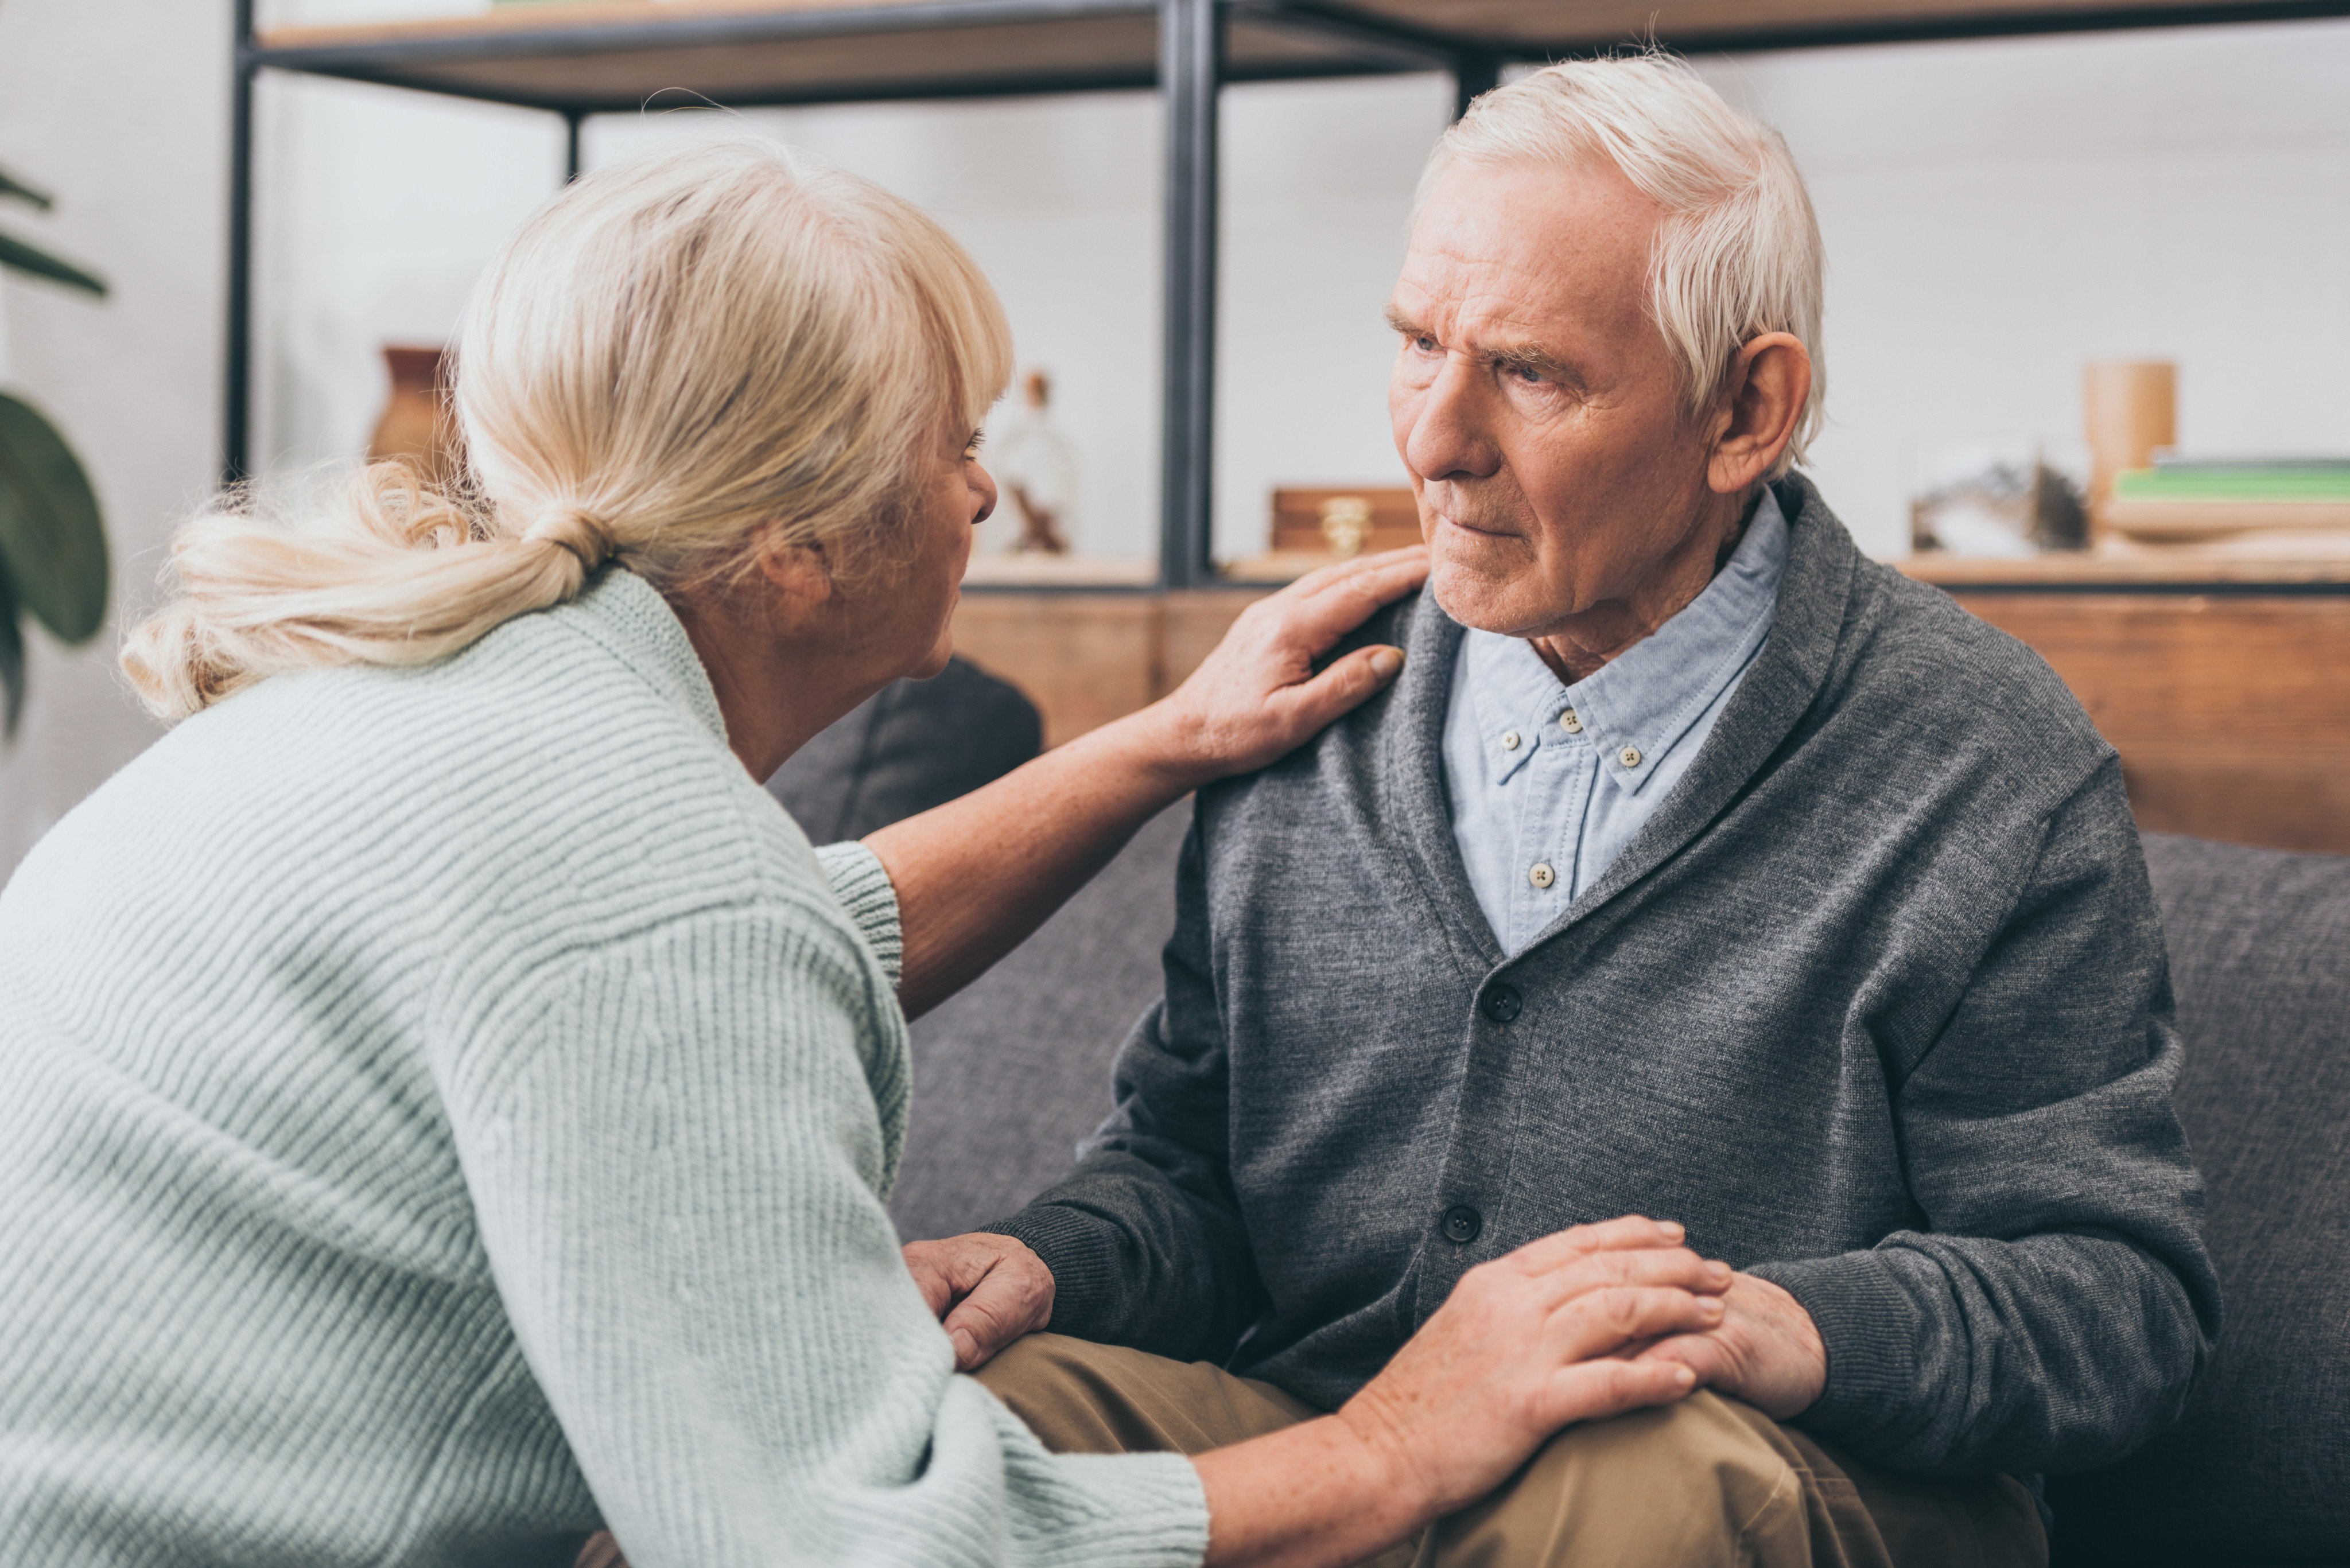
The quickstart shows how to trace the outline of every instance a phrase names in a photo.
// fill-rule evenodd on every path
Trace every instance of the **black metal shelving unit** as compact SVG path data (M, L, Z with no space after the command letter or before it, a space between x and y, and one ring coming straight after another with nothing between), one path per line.
M2054 6L2037 0L712 0L705 5L633 3L534 7L433 23L255 32L253 0L236 0L223 471L232 480L246 473L250 456L254 87L262 71L301 73L458 96L557 114L566 122L569 172L578 171L581 123L594 114L629 110L671 88L737 108L1155 88L1165 104L1166 295L1159 587L1180 589L1214 583L1211 518L1219 96L1223 84L1443 70L1453 75L1461 105L1494 84L1503 67L1652 40L1690 52L1741 51L2350 16L2350 0L2078 0Z

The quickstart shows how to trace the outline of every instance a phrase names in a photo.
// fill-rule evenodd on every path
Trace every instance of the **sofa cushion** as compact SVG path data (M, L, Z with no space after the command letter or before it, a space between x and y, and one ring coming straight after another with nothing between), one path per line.
M1028 940L978 981L912 1024L913 1085L906 1153L891 1202L892 1215L907 1241L958 1234L1008 1216L1072 1168L1076 1147L1109 1111L1111 1059L1138 1017L1162 992L1159 954L1173 929L1175 865L1191 813L1187 800L1146 825L1123 852Z
M2063 1563L2229 1563L2350 1562L2350 857L2290 854L2149 834L2146 850L2162 909L2187 1054L2176 1106L2207 1182L2206 1236L2223 1286L2221 1347L2196 1387L2182 1425L2115 1469L2051 1482Z

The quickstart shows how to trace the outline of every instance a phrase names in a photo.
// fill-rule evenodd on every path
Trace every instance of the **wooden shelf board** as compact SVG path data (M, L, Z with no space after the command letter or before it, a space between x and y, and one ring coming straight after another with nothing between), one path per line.
M2177 588L2207 586L2231 589L2269 586L2299 589L2339 586L2350 593L2350 558L2262 558L2194 552L2153 554L2106 554L2084 551L2012 559L1939 555L1914 556L1889 563L1910 576L1955 591L1970 588Z
M619 3L519 7L476 16L390 24L275 29L255 39L262 65L549 109L631 111L659 94L702 95L729 106L1147 87L1156 82L1159 22L1153 0L623 0ZM1370 74L1430 67L1427 54L1366 37L1266 23L1239 13L1228 27L1229 73L1237 79Z
M536 107L584 111L631 110L666 89L746 105L1148 87L1157 79L1158 19L1154 0L612 0L504 8L484 15L371 25L278 28L256 37L257 59L265 66ZM1544 58L1649 36L1685 49L1751 48L2350 14L2350 0L1232 0L1227 14L1227 76L1236 81L1440 69L1458 57Z
M1401 23L1516 46L1527 57L1541 58L1648 37L1683 50L1763 48L2106 29L2176 24L2339 15L2350 5L2278 5L2272 0L1346 0L1350 8Z
M973 555L967 566L962 585L967 588L1006 589L1049 588L1119 588L1155 587L1159 579L1159 565L1155 557L1069 555L1019 554L1015 555Z

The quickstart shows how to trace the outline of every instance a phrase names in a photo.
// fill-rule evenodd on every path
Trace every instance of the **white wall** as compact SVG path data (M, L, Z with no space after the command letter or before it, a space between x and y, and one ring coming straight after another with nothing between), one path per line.
M1892 554L1903 545L1908 469L1921 446L2077 433L2079 365L2097 355L2173 354L2182 362L2182 438L2203 449L2349 449L2350 141L2350 22L1751 57L1708 66L1719 83L1784 129L1810 179L1829 248L1829 425L1814 469L1866 546ZM118 604L148 591L167 524L210 480L215 437L229 0L0 0L0 162L57 185L67 204L52 220L5 218L107 269L119 289L103 307L35 285L0 284L0 373L48 405L91 462L119 556ZM1079 542L1106 553L1149 549L1156 519L1160 243L1158 111L1147 95L804 110L751 115L749 122L871 174L936 210L1000 283L1026 361L1052 367L1086 464ZM383 395L379 345L444 335L490 249L560 177L554 119L338 83L268 82L264 92L262 455L281 467L352 452L362 443ZM1227 98L1219 539L1230 554L1255 547L1272 485L1395 479L1382 403L1388 344L1378 322L1419 161L1449 112L1450 86L1429 77L1232 89ZM154 734L111 674L111 642L66 654L35 635L32 707L16 746L0 757L0 874L47 824ZM707 113L595 121L591 162L673 136L737 129ZM463 0L300 0L284 17L309 21L462 8Z
M2082 364L2092 358L2174 357L2180 364L2180 443L2210 452L2350 452L2350 23L2334 22L1756 56L1710 68L1716 85L1783 130L1807 177L1827 245L1828 426L1812 465L1832 503L1877 554L1906 547L1909 467L1921 449L2013 437L2078 441Z
M45 218L9 204L0 223L91 265L114 285L103 305L37 282L0 281L0 382L45 407L91 471L111 535L116 612L148 595L169 520L209 486L216 460L230 27L228 0L0 0L0 164L57 194L58 211ZM89 647L66 651L36 628L28 633L30 701L14 747L0 750L0 877L48 826L157 733L114 673L111 628Z

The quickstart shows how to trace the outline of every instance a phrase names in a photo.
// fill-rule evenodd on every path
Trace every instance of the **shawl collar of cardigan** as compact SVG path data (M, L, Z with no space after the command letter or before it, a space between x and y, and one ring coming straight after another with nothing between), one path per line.
M1687 774L1606 873L1512 962L1521 961L1603 910L1627 903L1622 895L1695 839L1731 805L1796 727L1828 680L1850 599L1858 550L1807 479L1792 474L1774 487L1789 524L1788 561L1781 579L1773 628ZM1505 955L1474 897L1455 840L1442 774L1441 743L1452 670L1464 633L1425 590L1408 609L1408 662L1396 690L1394 720L1381 728L1378 770L1382 815L1403 829L1401 851L1461 968L1474 984L1505 965Z

